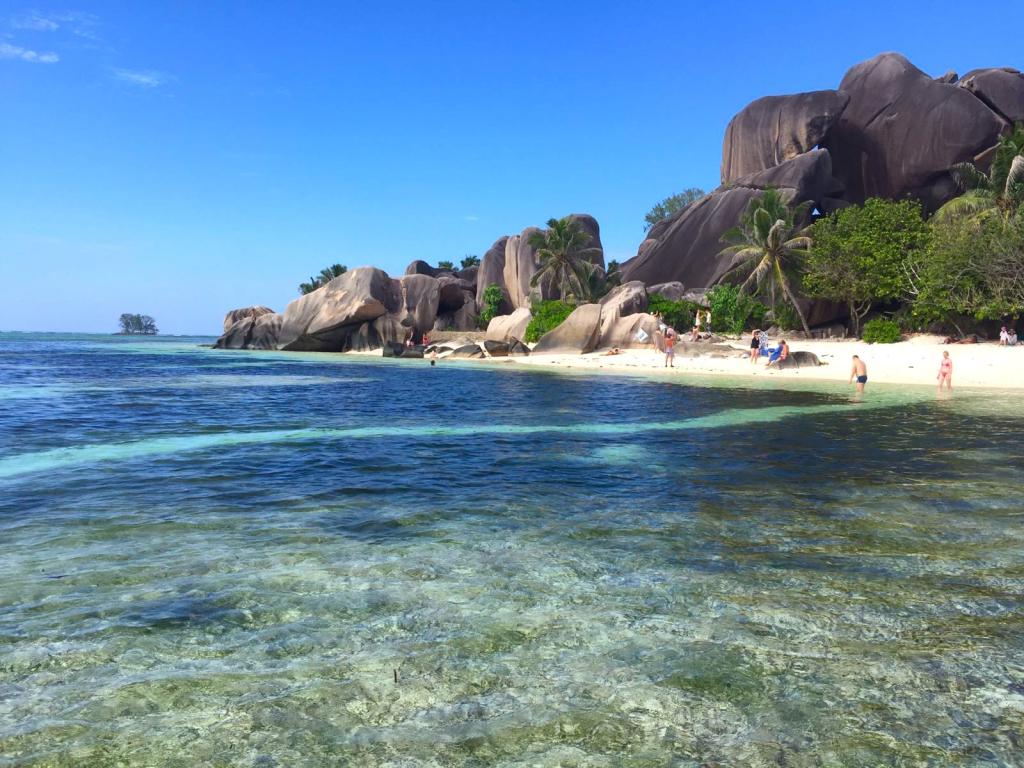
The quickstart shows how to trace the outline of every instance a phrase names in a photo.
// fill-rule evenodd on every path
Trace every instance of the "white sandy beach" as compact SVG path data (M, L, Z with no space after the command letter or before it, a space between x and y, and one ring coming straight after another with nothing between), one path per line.
M943 345L941 336L918 335L898 344L869 344L856 340L794 341L789 345L793 352L804 350L815 353L824 365L785 370L767 368L763 357L755 366L746 356L749 336L730 342L737 352L734 357L688 357L677 353L675 368L679 373L755 377L760 380L777 380L782 386L786 380L822 380L848 382L852 355L858 354L868 366L869 384L936 385L936 377L943 349L948 350L954 363L953 387L980 387L998 389L1024 389L1024 346L1000 347L995 343ZM664 372L664 357L650 349L623 350L617 356L604 356L604 350L584 355L536 355L506 358L518 365L541 366L563 369L599 370L630 372Z

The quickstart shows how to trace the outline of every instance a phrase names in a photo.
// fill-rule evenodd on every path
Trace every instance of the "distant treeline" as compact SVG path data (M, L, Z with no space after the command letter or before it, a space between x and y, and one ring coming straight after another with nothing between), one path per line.
M120 316L119 321L120 329L118 333L130 335L138 334L147 335L156 335L158 331L155 321L151 316L137 314L125 313Z

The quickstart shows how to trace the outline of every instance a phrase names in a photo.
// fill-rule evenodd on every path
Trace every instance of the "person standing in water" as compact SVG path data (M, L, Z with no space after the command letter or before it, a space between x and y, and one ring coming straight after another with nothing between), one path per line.
M866 364L860 359L858 355L853 355L853 363L849 381L852 383L856 378L856 392L863 393L868 378L867 373Z
M944 350L937 377L938 383L938 390L941 391L945 382L948 391L952 389L951 380L953 364L948 351Z

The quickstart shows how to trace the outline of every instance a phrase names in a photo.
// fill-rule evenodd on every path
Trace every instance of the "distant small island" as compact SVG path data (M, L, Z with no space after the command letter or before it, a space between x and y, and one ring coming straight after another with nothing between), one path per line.
M154 319L150 316L137 314L125 313L120 316L119 321L120 329L117 335L155 335L159 333Z

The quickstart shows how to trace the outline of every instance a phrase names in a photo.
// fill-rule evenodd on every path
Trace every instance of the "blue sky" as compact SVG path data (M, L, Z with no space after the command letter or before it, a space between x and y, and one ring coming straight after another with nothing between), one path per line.
M496 238L571 212L589 212L600 220L607 258L628 259L643 238L643 216L655 202L687 186L717 186L723 130L733 113L758 96L836 87L849 66L885 50L899 50L932 75L984 66L1024 66L1019 37L1024 8L1004 4L989 27L981 16L966 19L962 2L827 3L814 12L737 1L714 8L682 2L353 3L153 2L34 3L0 2L0 330L112 331L122 311L150 313L168 333L217 333L226 309L261 302L282 311L300 281L329 263L373 264L399 275L413 258L435 262L484 252Z

